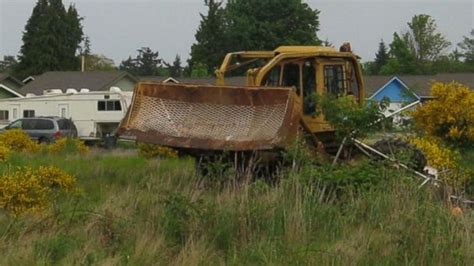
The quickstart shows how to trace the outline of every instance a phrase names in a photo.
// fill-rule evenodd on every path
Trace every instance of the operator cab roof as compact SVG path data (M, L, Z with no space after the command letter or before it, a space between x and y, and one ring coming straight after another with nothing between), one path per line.
M332 47L316 46L281 46L274 50L275 53L312 53L331 52L338 52L338 50Z

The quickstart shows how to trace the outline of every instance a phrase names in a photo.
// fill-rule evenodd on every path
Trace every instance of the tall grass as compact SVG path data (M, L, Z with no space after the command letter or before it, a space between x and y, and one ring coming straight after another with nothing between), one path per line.
M69 264L139 265L162 264L187 265L206 264L274 264L278 265L299 264L324 265L328 264L395 265L403 264L470 265L474 264L474 215L468 211L461 216L453 216L450 211L429 187L418 191L415 180L406 173L380 165L361 163L347 167L342 166L335 170L327 167L305 166L299 170L284 172L277 184L269 184L262 180L244 183L227 182L224 186L206 186L194 172L194 161L190 159L174 159L146 160L129 151L123 154L99 152L84 156L16 155L5 165L0 166L0 171L19 166L54 165L76 176L82 191L79 195L61 198L50 212L40 216L26 215L16 218L0 213L0 265ZM346 177L357 182L346 183L335 180L337 176ZM232 178L218 178L225 181Z

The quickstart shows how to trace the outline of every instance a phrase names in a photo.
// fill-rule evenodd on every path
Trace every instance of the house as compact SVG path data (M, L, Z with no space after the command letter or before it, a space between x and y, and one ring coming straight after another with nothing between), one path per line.
M421 99L422 98L412 90L398 77L394 76L376 91L372 93L372 95L367 99L374 100L380 102L384 99L388 99L390 102L388 108L388 112L393 112L403 107L407 103L411 103Z
M84 72L74 71L51 71L38 76L23 86L19 91L24 95L31 94L38 95L42 95L46 92L52 91L54 90L63 92L76 90L77 91L107 91L112 87L118 87L122 91L133 91L135 84L138 80L129 73L121 71L88 71Z
M12 76L6 73L0 73L0 99L6 98L23 97L23 95L19 92L20 88L24 85L23 83Z
M432 98L430 94L431 84L434 82L441 82L448 83L454 81L464 84L474 89L474 73L446 73L448 74L425 75L410 75L388 76L364 76L367 98L377 101L381 101L385 97L390 100L390 105L387 110L389 113L395 111L405 105L418 100L422 102Z

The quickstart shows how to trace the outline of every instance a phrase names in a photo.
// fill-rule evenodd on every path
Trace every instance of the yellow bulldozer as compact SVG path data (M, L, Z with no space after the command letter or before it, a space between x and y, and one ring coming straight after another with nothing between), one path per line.
M272 51L255 51L235 52L227 54L216 73L216 85L176 84L142 81L137 84L131 105L118 130L118 134L142 142L158 144L192 154L197 154L215 151L268 151L285 149L299 136L305 137L309 146L315 148L323 142L328 148L334 139L334 130L316 110L315 94L351 95L361 104L364 100L364 87L359 59L352 51L349 44L344 44L339 50L330 47L312 46L282 46ZM246 67L246 86L226 86L225 73Z

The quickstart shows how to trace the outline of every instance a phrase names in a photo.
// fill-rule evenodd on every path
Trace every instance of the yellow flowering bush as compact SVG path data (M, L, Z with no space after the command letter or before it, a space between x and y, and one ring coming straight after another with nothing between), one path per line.
M41 166L36 170L36 174L41 177L42 180L45 185L52 189L60 189L66 192L72 192L76 191L76 180L73 176L68 174L62 170L56 167L52 166Z
M11 151L8 147L4 146L0 143L0 162L2 162L6 161L11 152Z
M31 139L25 132L20 129L11 129L5 131L0 134L0 145L6 147L12 151L23 152L28 152L32 153L40 151L40 145Z
M55 141L54 143L49 145L47 148L49 153L57 154L62 153L74 153L85 154L89 152L89 148L86 146L82 140L75 138L59 138L61 139Z
M474 91L468 87L457 82L443 83L433 83L431 90L431 95L435 98L415 110L412 115L415 121L416 126L428 135L439 137L451 143L461 144L464 143L474 143Z
M157 157L168 158L177 158L178 156L178 152L170 148L154 144L143 143L139 143L138 145L139 155L140 155L146 158L153 158Z
M441 180L454 187L458 187L466 181L468 177L457 162L459 159L460 155L442 144L441 140L433 137L417 137L410 139L410 142L423 152L427 159L428 165L437 169L438 171L438 176Z
M44 167L43 166L35 169L28 167L20 168L14 171L4 173L0 178L0 208L14 215L18 215L29 212L41 212L48 208L57 196L63 192L72 192L76 190L76 181L74 177L55 167L50 166Z

